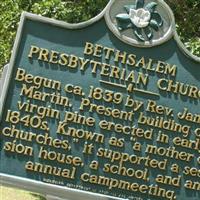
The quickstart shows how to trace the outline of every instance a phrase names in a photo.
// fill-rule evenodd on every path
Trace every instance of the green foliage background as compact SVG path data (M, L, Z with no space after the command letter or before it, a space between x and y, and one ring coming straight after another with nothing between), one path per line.
M74 23L81 22L87 20L96 15L105 7L109 0L1 0L0 7L0 69L7 63L9 62L11 51L16 33L20 17L22 11L26 11L57 19L63 20L70 23ZM200 57L200 0L166 0L174 12L177 24L177 28L178 32L186 46L192 53Z

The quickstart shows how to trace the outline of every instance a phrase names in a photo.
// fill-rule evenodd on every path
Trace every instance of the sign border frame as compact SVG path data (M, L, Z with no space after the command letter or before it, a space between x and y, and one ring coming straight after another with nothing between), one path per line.
M77 197L84 198L84 197L90 200L95 200L98 196L98 200L123 200L120 198L114 197L82 190L74 189L68 187L49 184L39 181L32 180L27 178L18 177L13 175L7 175L0 172L0 185L10 186L15 188L26 189L35 192L43 194L55 196L56 195L61 198L66 198L67 194L71 200L77 200ZM20 43L23 29L26 19L28 19L45 23L55 26L61 27L69 29L78 29L86 27L92 24L101 19L106 15L106 11L115 0L110 0L107 5L102 12L95 17L85 22L74 24L66 23L66 22L53 19L26 12L22 13L17 33L10 62L8 66L7 72L5 75L5 82L1 83L4 87L1 94L0 99L0 122L2 117L3 112L3 108L5 104L5 100L7 95L15 61ZM174 25L172 29L173 33L172 36L177 43L181 50L183 54L189 58L187 59L192 59L200 64L200 58L192 54L184 45L177 33L175 26ZM170 13L172 19L175 17L172 11ZM165 1L163 0L156 0L162 3ZM144 46L144 48L150 48L145 46ZM165 42L167 41L162 41Z

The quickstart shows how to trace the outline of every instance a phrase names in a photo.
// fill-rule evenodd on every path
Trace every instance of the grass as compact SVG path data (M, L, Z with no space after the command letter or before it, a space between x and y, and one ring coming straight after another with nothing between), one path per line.
M45 200L45 198L37 194L30 193L30 192L17 189L5 187L4 186L0 186L0 200Z

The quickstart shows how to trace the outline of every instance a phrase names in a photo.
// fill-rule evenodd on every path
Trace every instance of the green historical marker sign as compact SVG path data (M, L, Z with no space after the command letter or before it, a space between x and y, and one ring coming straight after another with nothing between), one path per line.
M152 200L157 199L180 200L190 200L199 199L200 193L200 155L200 113L199 109L200 95L199 79L200 81L199 59L187 52L180 41L176 33L173 15L170 9L164 1L140 0L112 0L101 14L87 22L73 25L23 12L20 24L0 104L1 121L0 126L0 172L4 182L15 181L25 185L29 180L36 189L38 183L42 187L43 183L54 184L56 188L65 189L69 188L118 198ZM55 195L60 196L59 192Z

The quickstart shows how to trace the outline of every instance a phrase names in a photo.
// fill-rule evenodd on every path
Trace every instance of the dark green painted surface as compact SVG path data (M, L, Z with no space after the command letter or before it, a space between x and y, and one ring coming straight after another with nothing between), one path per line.
M4 109L2 121L0 125L0 132L6 126L10 126L4 120L8 109L13 110L17 110L16 102L20 100L19 94L21 89L21 83L13 81L18 67L25 69L27 73L29 73L61 81L63 86L68 83L82 86L87 95L90 85L107 89L116 90L114 87L107 87L99 83L100 75L92 76L90 69L86 70L85 74L81 74L79 70L70 70L67 68L56 65L52 65L34 60L30 62L27 56L31 45L36 45L36 46L76 55L84 58L83 52L86 41L113 48L130 53L136 54L138 58L143 56L156 60L160 60L177 65L178 69L176 80L181 82L188 83L199 86L200 75L199 64L186 57L179 49L175 41L172 39L166 43L157 47L144 49L145 48L136 48L123 43L112 34L106 26L103 18L102 20L86 28L78 30L69 30L34 21L27 20L25 23L19 48L14 66L13 72ZM6 154L2 149L4 143L10 139L1 136L1 149L0 172L11 175L28 178L41 181L44 175L25 171L24 166L30 158L19 156L12 154ZM152 98L160 104L174 108L175 113L182 111L184 107L188 107L192 113L199 113L199 100L194 101L188 98L183 98L173 95L169 96L164 93L160 93L160 98ZM130 193L124 190L115 190L109 191L106 187L102 187L94 184L88 184L81 182L79 178L75 181L71 181L48 176L47 178L64 181L66 186L69 183L86 186L91 191L99 193L103 190L105 194L120 196L122 194L128 198L131 194L134 197L138 196L144 199L161 199L154 196L141 195L141 193ZM72 143L72 154L82 157L85 163L85 167L84 171L94 174L104 175L110 177L116 178L118 177L103 173L101 169L97 172L88 169L88 164L94 157L83 158L82 152L83 145L84 141L80 139L80 143ZM172 186L168 188L176 191L177 195L177 199L186 200L194 200L200 198L199 192L193 192L186 190L182 187L182 191ZM148 87L151 91L158 92L156 83L159 78L156 74L151 74L151 79ZM56 120L49 120L50 134L54 138L59 137L56 133ZM123 151L134 155L129 137L125 137L126 144ZM146 95L135 94L133 99L141 100L145 102L153 97ZM80 99L73 99L74 111L77 111L80 104ZM168 159L170 163L178 163L182 166L186 166L185 162ZM26 143L33 146L36 156L39 145ZM158 174L158 169L151 170L151 176ZM110 132L104 132L106 137L106 142L111 136ZM171 138L179 134L167 132ZM83 171L82 169L77 171L77 178ZM139 182L138 180L129 178L130 182ZM40 131L31 129L27 129L36 133L40 133ZM192 123L193 130L199 126ZM98 115L94 113L93 116L99 121ZM26 130L21 124L16 127ZM36 162L38 161L37 156L32 159ZM198 163L193 163L193 166L199 167ZM100 161L101 165L105 162L105 159ZM100 132L97 126L95 131ZM145 142L139 139L146 147ZM111 134L119 136L116 132ZM191 139L194 139L194 135L191 135ZM126 93L126 91L122 90L120 92ZM86 111L84 115L89 115ZM155 134L159 131L155 129ZM160 187L167 188L165 185ZM119 120L120 124L124 122ZM99 147L95 145L96 150ZM157 157L158 160L163 157ZM62 93L65 96L64 90ZM39 102L33 101L34 102L39 104ZM133 125L137 122L132 122ZM107 143L107 148L110 148ZM74 97L68 96L72 99ZM106 120L112 120L108 118ZM71 142L73 141L69 138Z

